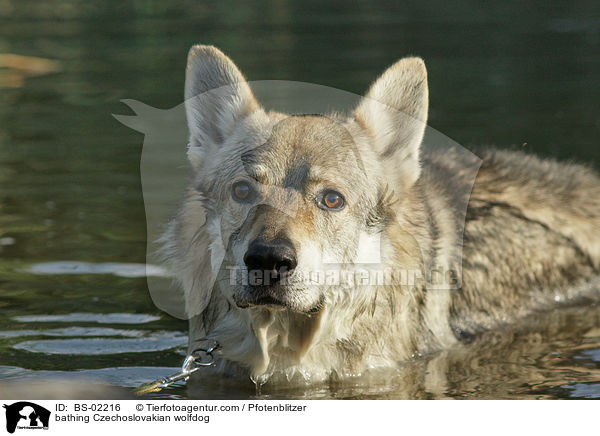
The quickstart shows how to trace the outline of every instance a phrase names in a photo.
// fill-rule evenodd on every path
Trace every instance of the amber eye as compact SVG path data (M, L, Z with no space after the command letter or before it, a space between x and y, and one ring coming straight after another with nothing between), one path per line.
M339 193L335 191L330 190L325 192L322 197L322 198L319 202L319 206L324 209L331 210L341 210L345 205L345 201L343 196Z
M235 200L240 201L246 201L251 198L252 190L250 186L247 182L241 181L233 184L232 189L232 196Z

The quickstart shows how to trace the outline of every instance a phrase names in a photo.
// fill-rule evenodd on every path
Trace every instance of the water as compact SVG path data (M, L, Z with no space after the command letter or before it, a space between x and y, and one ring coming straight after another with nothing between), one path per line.
M380 0L357 5L341 2L270 1L263 6L226 1L203 5L187 0L168 2L141 0L95 5L82 1L9 1L0 2L0 52L45 58L54 62L15 68L14 59L0 58L0 129L0 380L32 380L64 377L129 387L173 372L184 356L186 323L159 312L150 300L140 264L145 263L146 237L139 169L142 136L116 122L110 113L127 113L119 99L132 98L165 109L181 103L186 52L194 42L213 43L228 53L251 80L278 79L312 82L359 93L387 66L402 55L415 54L425 58L430 77L431 126L467 147L480 144L525 148L539 154L578 160L600 167L599 129L600 73L600 15L595 1L568 3L549 2L533 7L513 0L485 7L473 2L392 5ZM598 307L580 307L539 315L514 328L492 332L466 346L418 359L393 372L366 375L349 381L307 386L264 386L259 395L251 382L205 376L186 387L175 387L155 396L174 398L432 398L600 398L600 317Z

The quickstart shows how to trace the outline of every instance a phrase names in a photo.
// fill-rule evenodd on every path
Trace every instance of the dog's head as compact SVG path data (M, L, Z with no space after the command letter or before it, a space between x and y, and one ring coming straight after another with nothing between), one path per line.
M195 173L193 201L200 204L207 218L203 231L207 234L211 269L218 278L218 289L232 306L250 310L257 307L307 314L319 312L328 301L340 295L329 295L327 270L339 270L339 266L360 263L361 259L382 250L378 236L390 212L386 207L392 197L399 204L420 175L419 149L423 136L427 114L428 95L425 65L419 58L406 58L393 65L377 80L352 114L345 116L291 115L264 111L256 100L246 80L231 60L214 47L196 46L190 50L186 75L186 111L191 134L188 155ZM191 232L188 244L195 244Z

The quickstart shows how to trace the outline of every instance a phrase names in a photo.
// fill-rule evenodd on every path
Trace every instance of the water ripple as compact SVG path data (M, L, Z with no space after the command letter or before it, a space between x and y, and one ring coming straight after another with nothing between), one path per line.
M33 274L42 275L88 274L112 274L118 276L131 278L152 276L161 277L168 277L168 274L164 268L156 265L136 263L120 263L116 262L104 263L95 263L75 261L58 261L54 262L45 262L32 265L23 271Z
M144 314L120 313L111 313L107 314L93 313L80 313L76 312L74 313L51 315L30 315L13 317L12 319L19 322L94 322L102 324L140 324L160 320L159 316Z
M131 338L122 339L108 338L81 338L38 340L25 341L13 345L13 349L23 350L35 353L52 354L77 355L106 355L128 353L153 352L166 350L184 346L187 342L187 335L177 332L164 332L162 333L156 333L147 337L131 339Z

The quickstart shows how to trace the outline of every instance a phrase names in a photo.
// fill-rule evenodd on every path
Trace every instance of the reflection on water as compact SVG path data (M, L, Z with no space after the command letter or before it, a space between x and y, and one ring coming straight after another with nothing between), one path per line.
M60 63L47 59L29 56L23 56L11 54L0 54L0 88L17 88L23 86L26 78L38 76L57 72L61 70Z
M175 368L165 367L140 367L133 366L129 367L123 367L81 370L67 371L43 371L45 370L33 371L16 367L0 367L0 377L9 382L26 380L29 384L36 381L54 380L58 383L63 383L66 379L71 382L90 383L136 388L149 380L155 380L166 376L174 372Z
M512 0L482 7L476 2L464 1L452 6L442 1L410 4L381 1L345 3L291 0L267 2L260 7L227 0L206 5L186 0L159 3L147 0L94 4L81 0L17 1L0 1L0 109L0 380L65 378L131 387L175 371L183 359L186 323L158 312L147 293L145 276L163 274L159 267L145 267L146 228L140 183L139 165L142 137L114 120L110 114L124 111L119 99L136 99L163 109L181 104L186 51L195 42L217 44L239 64L250 80L278 79L311 82L361 94L376 75L400 56L421 55L428 65L431 94L431 126L467 147L478 144L523 147L537 153L578 160L599 167L600 31L596 1L550 2L532 8ZM534 316L518 328L491 332L464 346L403 364L397 370L313 386L262 386L260 396L267 398L600 398L600 324L598 307L585 307ZM200 374L189 387L176 386L154 396L174 398L246 398L258 395L252 382ZM53 66L37 75L35 65Z
M487 333L467 344L400 364L396 369L375 371L349 379L332 379L326 383L310 384L267 383L258 389L250 380L213 375L210 369L202 370L185 386L180 384L148 396L154 398L225 399L229 398L296 399L371 399L375 398L400 399L473 398L505 399L516 398L600 398L600 314L597 308L572 307L534 316L519 325ZM3 356L14 356L13 363L0 365L0 378L7 381L24 380L68 380L75 382L132 387L175 373L185 353L185 332L124 327L137 316L138 326L156 323L160 319L141 314L108 314L105 319L112 319L114 324L124 324L120 328L71 325L75 323L85 324L99 320L99 314L68 314L62 317L38 316L31 320L27 316L29 329L17 328L0 332L0 344ZM67 366L62 362L53 364L54 355L68 355L71 360ZM43 327L68 322L70 327ZM158 364L157 357L171 365Z
M65 328L58 328L43 330L18 330L0 331L0 337L15 337L38 336L63 336L67 337L84 336L98 337L105 336L143 337L145 333L141 330L131 330L108 328L86 327L67 327Z
M292 387L283 385L271 386L267 383L260 390L260 398L296 398L300 399L317 398L373 399L377 398L403 399L474 398L484 399L583 398L600 398L599 384L600 376L600 315L596 309L569 308L550 314L533 317L517 328L501 330L487 333L470 344L428 356L400 365L397 370L376 372L350 380L334 381L318 385ZM243 398L257 394L249 380L245 384L237 380L224 380L207 376L196 378L185 394L194 398L230 397Z
M151 322L159 319L160 317L146 314L114 313L107 314L87 313L70 313L59 315L34 315L16 316L12 318L16 321L28 323L35 322L92 322L104 324L135 324Z
M88 355L148 352L156 352L170 349L179 346L185 345L187 337L183 334L155 333L138 339L121 339L91 338L81 339L77 338L69 339L39 340L23 341L13 346L14 349L24 350L35 353L52 354L67 354L71 355L75 354Z
M162 267L148 264L137 264L109 262L96 264L88 262L68 261L59 261L57 262L47 262L35 264L29 267L26 271L33 274L39 274L43 275L52 274L62 275L67 274L112 274L123 277L137 277L156 276L163 277L167 275L166 271Z

